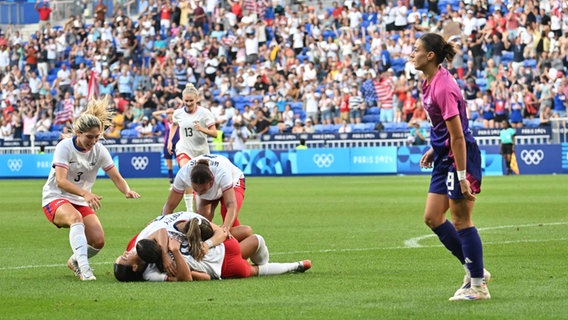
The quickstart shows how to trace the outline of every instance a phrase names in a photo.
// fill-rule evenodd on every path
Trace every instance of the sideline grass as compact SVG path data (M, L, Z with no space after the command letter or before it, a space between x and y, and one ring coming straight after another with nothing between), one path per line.
M489 284L493 300L480 302L447 302L460 283L464 270L421 222L428 181L427 176L412 176L247 178L246 198L240 219L266 238L273 262L312 259L313 268L304 274L196 283L117 283L112 275L112 263L123 251L129 239L151 219L158 215L168 192L167 179L130 179L131 187L143 194L140 200L125 200L109 180L98 180L94 191L104 197L99 216L106 231L106 248L92 261L98 281L85 283L78 281L64 263L70 254L67 230L58 230L46 220L41 209L41 190L44 180L0 180L1 199L0 230L0 319L159 319L163 318L220 319L568 319L566 258L568 254L567 175L547 176L486 177L473 215L485 245L486 265L495 279ZM429 236L417 242L421 248L407 248L404 241L421 236Z

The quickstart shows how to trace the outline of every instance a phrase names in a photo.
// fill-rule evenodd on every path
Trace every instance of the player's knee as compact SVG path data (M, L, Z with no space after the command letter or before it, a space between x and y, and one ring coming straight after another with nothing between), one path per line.
M424 222L428 227L432 229L435 228L443 223L444 221L438 218L436 218L429 216L425 216L424 218Z
M104 247L105 243L104 237L96 237L96 238L89 241L89 245L90 245L94 248L98 250L102 249Z

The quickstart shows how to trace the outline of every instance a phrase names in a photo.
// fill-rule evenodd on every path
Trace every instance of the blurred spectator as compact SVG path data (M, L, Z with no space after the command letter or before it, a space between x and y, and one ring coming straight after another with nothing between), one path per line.
M234 129L231 134L231 136L228 143L231 150L235 150L236 151L245 149L247 140L250 138L251 134L247 128L238 122L233 124Z
M135 128L138 132L138 137L149 137L153 136L153 130L154 128L152 124L147 116L143 116L141 123Z
M39 14L39 30L43 30L46 25L50 23L50 17L51 13L56 7L56 1L55 1L36 0L34 7L38 12ZM54 3L52 7L49 7L50 3Z
M295 125L292 127L291 132L292 133L296 134L301 133L305 133L304 127L301 120L300 119L296 119L295 121Z
M351 125L347 120L343 119L341 125L338 130L338 133L348 133L352 132L352 127Z
M408 124L411 128L407 138L406 144L410 146L411 145L417 146L418 145L425 145L427 142L427 133L425 129L421 127L419 122L414 121Z
M259 136L263 135L263 134L267 133L270 128L270 122L266 118L262 110L258 110L257 109L255 118L253 122L253 125L255 133Z
M309 117L308 119L306 119L304 127L304 132L307 133L315 133L315 128L312 123L312 121Z
M95 11L95 20L98 21L103 25L105 21L105 17L107 12L107 8L105 4L104 5L103 0L99 0L94 9Z

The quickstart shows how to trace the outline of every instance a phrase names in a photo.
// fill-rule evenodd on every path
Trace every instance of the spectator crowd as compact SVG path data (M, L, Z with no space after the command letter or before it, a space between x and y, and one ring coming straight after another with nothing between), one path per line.
M94 95L108 95L116 113L105 135L112 138L162 136L165 129L158 112L179 108L182 104L181 92L189 82L200 91L200 106L211 110L227 142L235 127L246 136L281 133L374 131L391 129L412 132L429 126L421 99L420 78L409 59L415 40L424 32L441 32L458 46L458 54L447 66L463 89L471 126L475 128L499 128L505 119L515 127L549 125L552 117L566 117L568 86L568 6L566 1L548 0L439 0L309 1L315 5L291 4L287 1L217 0L139 0L139 16L133 19L119 5L108 13L102 1L97 2L93 24L87 24L82 16L73 16L59 26L42 20L36 32L24 38L18 29L8 28L0 31L0 106L3 114L0 120L0 139L30 139L33 134L50 133L49 138L58 138L85 109L88 99Z

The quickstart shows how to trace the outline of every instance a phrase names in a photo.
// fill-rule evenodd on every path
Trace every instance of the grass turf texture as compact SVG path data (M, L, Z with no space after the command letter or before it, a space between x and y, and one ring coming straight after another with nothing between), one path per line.
M568 175L545 176L486 177L474 213L474 220L485 244L486 267L494 274L490 289L493 300L480 302L451 302L447 300L460 285L464 272L456 259L445 250L422 222L422 214L429 180L427 176L247 178L246 200L240 215L241 223L250 225L265 238L271 252L271 261L284 262L311 259L314 267L304 274L196 283L118 283L112 275L112 263L123 251L129 239L151 219L158 215L168 193L167 179L129 179L130 186L143 196L137 200L127 200L115 189L110 180L100 179L92 190L103 197L103 207L98 213L106 234L106 248L91 261L98 280L94 282L80 282L65 265L71 253L68 242L68 229L58 230L46 220L41 209L41 190L44 180L0 180L2 210L0 214L0 319L155 319L181 317L196 319L528 319L564 319L568 317L567 296L568 274L566 266L568 232L567 197ZM409 248L404 241L420 236L429 236L418 241L420 248Z

